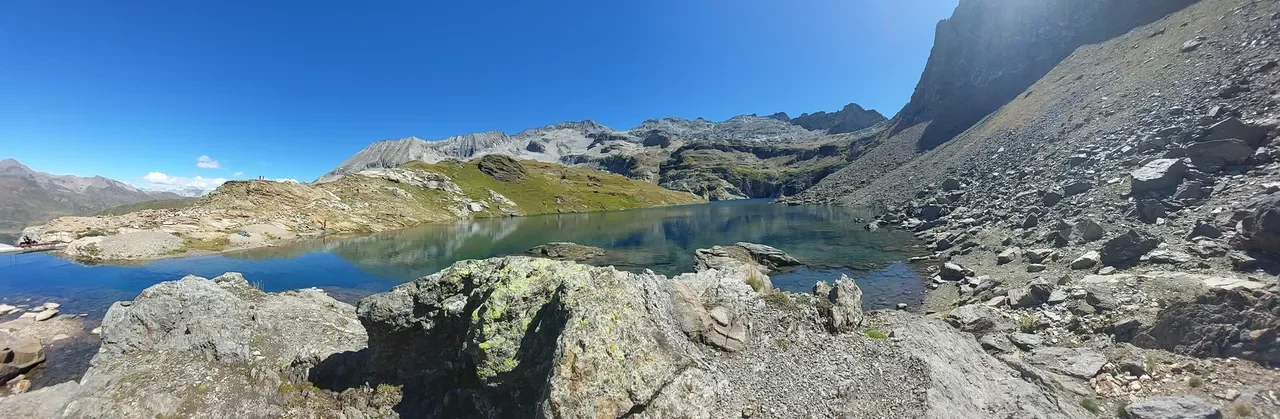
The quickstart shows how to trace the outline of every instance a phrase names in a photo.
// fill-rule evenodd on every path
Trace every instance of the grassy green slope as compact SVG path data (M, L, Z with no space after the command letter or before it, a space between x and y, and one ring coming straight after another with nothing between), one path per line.
M555 164L532 161L515 162L525 173L509 176L518 180L501 180L481 170L483 165L501 160L494 155L468 162L448 161L435 164L412 162L403 167L439 173L449 177L473 200L489 200L488 190L492 190L508 198L527 214L619 210L649 207L691 204L705 202L702 198L688 193L668 190L649 183L585 167L568 167ZM500 214L495 207L489 211Z
M144 210L175 209L181 209L191 207L197 202L199 198L181 198L177 199L167 199L147 201L123 205L99 211L90 215L92 216L121 215Z

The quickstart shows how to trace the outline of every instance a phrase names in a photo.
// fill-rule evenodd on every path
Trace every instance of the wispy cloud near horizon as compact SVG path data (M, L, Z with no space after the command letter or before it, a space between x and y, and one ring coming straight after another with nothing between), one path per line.
M202 155L197 158L197 167L202 168L212 169L216 169L221 168L220 164L217 160L213 159L207 155Z

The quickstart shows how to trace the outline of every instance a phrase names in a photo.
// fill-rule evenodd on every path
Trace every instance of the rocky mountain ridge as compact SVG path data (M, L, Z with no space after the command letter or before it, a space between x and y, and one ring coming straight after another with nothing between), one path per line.
M1017 97L1049 93L1029 88L1076 51L1100 44L1183 9L1196 0L1158 0L1126 1L1114 0L1021 2L997 0L965 0L960 2L952 17L938 23L933 50L910 101L888 124L892 127L875 140L875 148L803 195L802 200L843 200L866 195L855 191L874 180L899 168L924 153L955 138L972 135L966 131L985 124L984 119L1004 107L1007 113ZM1125 62L1132 68L1148 68L1149 64L1134 56ZM1129 46L1151 42L1134 38ZM1034 135L1057 135L1046 132Z
M66 175L58 176L36 171L12 159L0 160L0 243L14 243L17 239L17 233L27 226L65 215L82 215L117 206L150 200L179 198L176 194L140 190L128 184L99 176L83 177Z
M940 144L929 144L927 132L938 120L921 122L885 137L866 155L790 201L877 207L884 215L864 228L904 228L928 243L933 255L916 261L933 272L925 310L949 311L954 323L974 333L990 353L1026 364L1044 363L1052 373L1089 380L1079 388L1052 376L1101 412L1122 411L1121 417L1268 417L1280 401L1267 389L1280 379L1275 372L1278 320L1275 314L1280 228L1273 220L1280 204L1280 66L1280 3L1243 0L1202 0L1104 41L1081 45L1006 103ZM1150 395L1175 396L1156 407L1139 403ZM1084 6L1124 6L1106 2L1075 2Z
M395 167L411 161L434 163L450 159L468 160L491 154L499 154L521 159L569 165L585 165L716 199L777 196L781 191L798 192L834 170L825 167L838 163L832 159L815 164L795 155L833 143L840 149L848 150L855 142L847 134L861 132L885 120L879 113L851 104L838 112L806 114L796 119L742 115L718 123L699 119L668 118L648 120L629 130L617 131L593 121L567 122L525 130L513 135L495 131L462 135L430 142L416 137L375 142L316 181L322 183L332 181L346 174L372 168ZM690 174L667 170L671 165L687 169L688 164L671 160L686 147L703 148L710 144L730 147L749 155L755 155L749 149L771 147L775 150L794 150L781 160L776 153L742 162L756 172L767 172L763 179L746 180L741 176L706 170ZM759 186L759 182L769 182L768 188ZM854 156L842 155L844 163ZM809 166L824 166L819 170L812 170Z

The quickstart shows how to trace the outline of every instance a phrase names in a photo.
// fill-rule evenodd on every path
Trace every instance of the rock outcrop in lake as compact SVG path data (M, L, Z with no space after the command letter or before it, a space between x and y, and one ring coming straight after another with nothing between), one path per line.
M230 274L211 280L191 277L150 287L134 301L114 304L104 321L103 346L84 380L0 399L0 410L38 417L225 417L304 416L342 413L343 417L726 417L1012 417L1083 418L1089 415L1052 386L1011 378L1019 372L982 351L976 340L937 319L901 312L867 313L843 303L841 309L862 317L857 327L829 332L819 319L819 305L803 294L759 294L745 284L742 270L713 270L667 278L537 258L509 257L460 262L441 272L364 299L356 311L313 290L270 294L253 289L240 275ZM836 286L857 290L847 279Z

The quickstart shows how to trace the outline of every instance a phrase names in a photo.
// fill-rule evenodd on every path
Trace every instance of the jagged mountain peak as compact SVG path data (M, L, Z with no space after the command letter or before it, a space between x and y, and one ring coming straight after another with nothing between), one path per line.
M467 160L489 154L500 154L518 158L565 164L579 164L621 154L632 154L650 145L644 140L652 135L687 141L765 141L776 142L807 141L831 133L850 132L865 128L885 119L879 113L864 110L855 104L828 116L828 120L808 121L792 119L781 112L765 117L756 115L738 115L721 122L713 122L701 117L687 119L673 116L646 120L635 127L623 131L615 130L594 120L568 121L523 130L513 135L496 130L451 136L440 140L423 140L415 137L375 142L345 161L331 172L321 177L318 182L332 181L345 174L372 168L393 167L412 161L432 163L447 159Z

